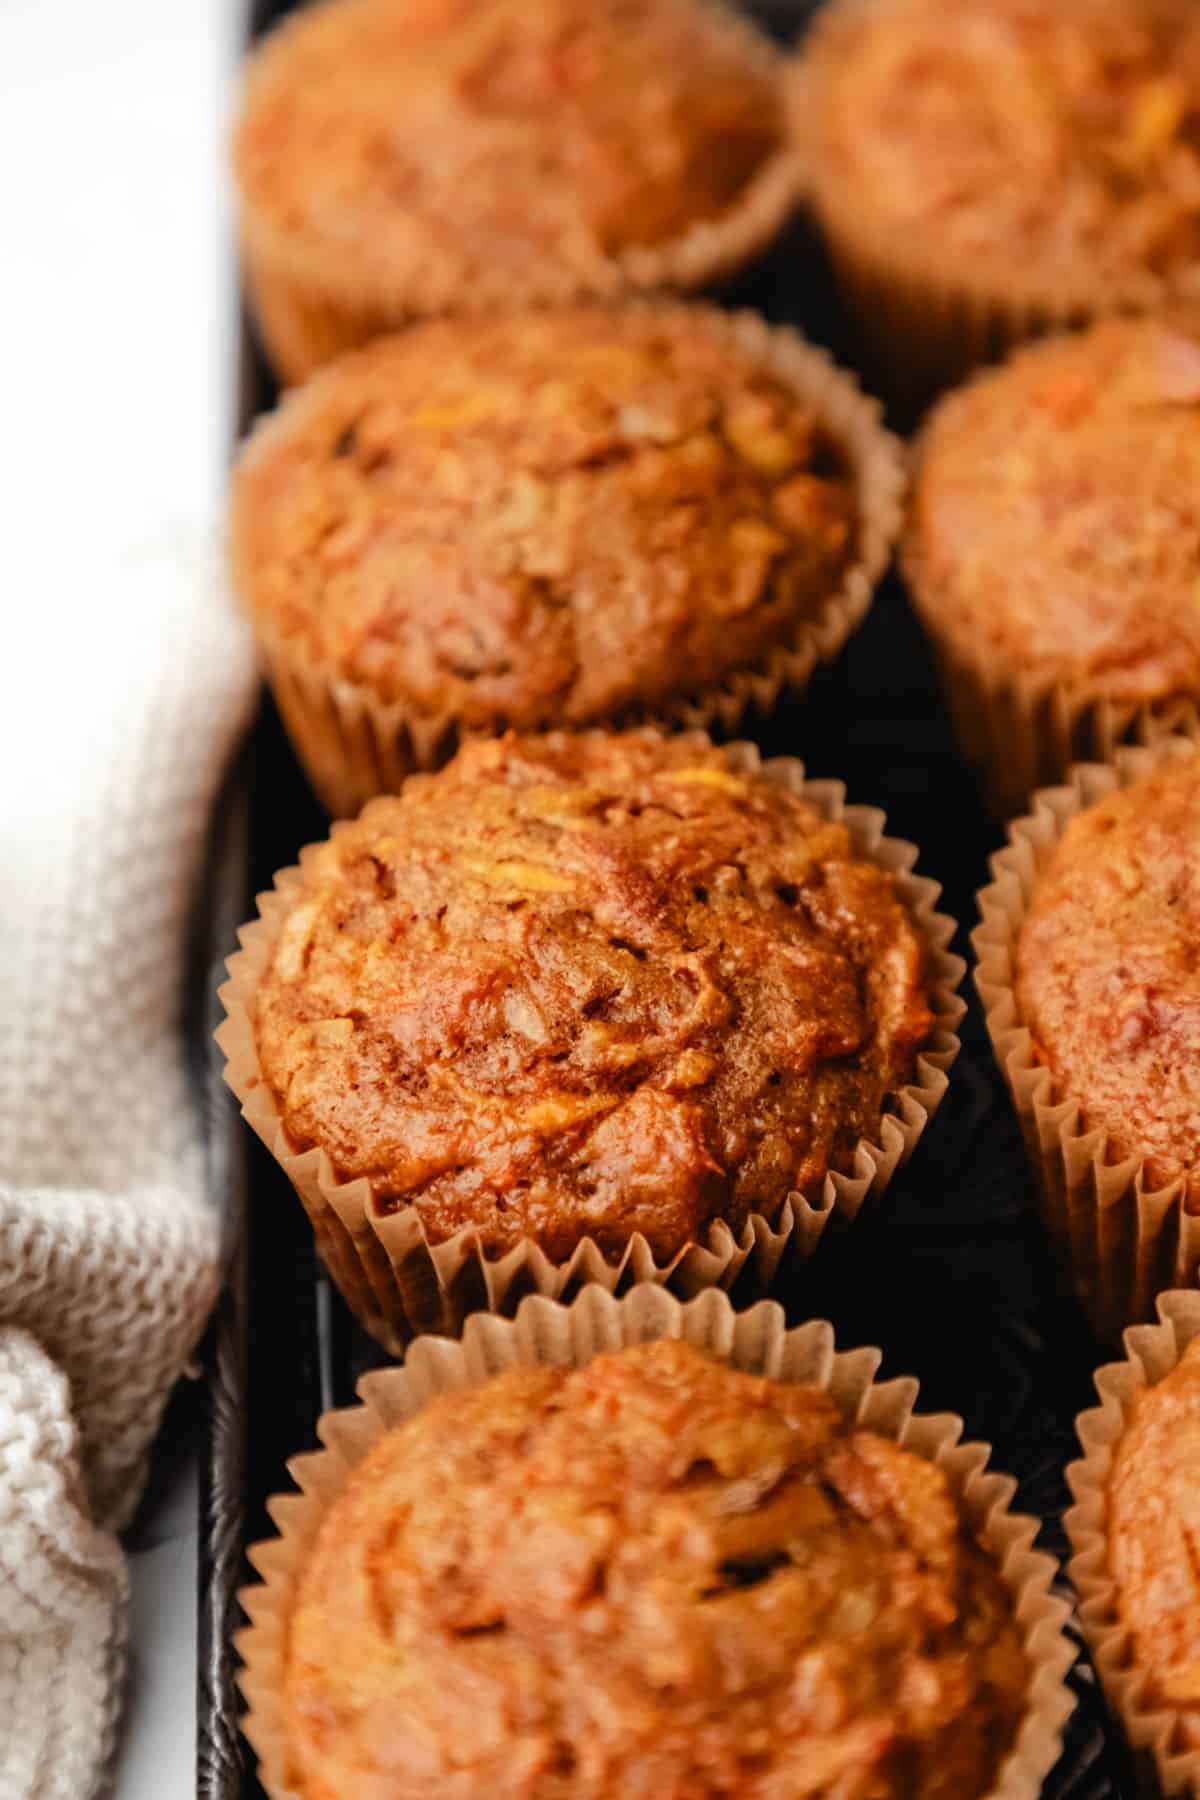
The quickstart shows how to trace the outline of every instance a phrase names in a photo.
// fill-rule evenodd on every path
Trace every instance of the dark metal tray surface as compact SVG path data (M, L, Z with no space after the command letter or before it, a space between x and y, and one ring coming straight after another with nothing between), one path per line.
M995 1466L1018 1477L1018 1505L1043 1519L1042 1544L1063 1556L1064 1465L1076 1452L1074 1419L1093 1399L1092 1370L1111 1355L1091 1337L1051 1258L1033 1211L1021 1141L968 978L964 1048L941 1111L881 1206L829 1240L785 1302L790 1318L830 1317L840 1346L882 1345L884 1375L913 1374L921 1381L920 1407L961 1413L968 1436L992 1442ZM314 1445L317 1414L353 1400L358 1376L387 1359L351 1318L321 1268L301 1209L277 1166L241 1123L220 1078L221 1059L205 1043L214 1183L234 1225L229 1279L207 1343L208 1396L201 1506L197 1784L198 1800L257 1800L252 1756L240 1738L231 1636L241 1621L235 1591L249 1576L244 1547L271 1531L265 1499L287 1486L286 1459ZM884 807L890 832L920 844L919 870L944 884L943 906L961 923L956 948L965 953L989 854L1003 841L955 747L924 643L897 577L891 576L859 634L801 699L744 729L768 755L799 755L814 776L842 778L852 800ZM329 826L292 758L270 701L265 700L239 778L249 812L254 891ZM853 353L818 253L798 228L760 268L721 297L797 324L852 366ZM1078 1703L1043 1800L1131 1800L1135 1790L1119 1733L1107 1718L1083 1644L1072 1680ZM275 397L269 378L247 338L241 374L242 424ZM753 9L778 36L793 36L812 9L811 0L760 0ZM232 940L224 917L209 930L210 993ZM198 1028L205 1039L219 1013L214 998ZM258 6L255 31L285 7Z

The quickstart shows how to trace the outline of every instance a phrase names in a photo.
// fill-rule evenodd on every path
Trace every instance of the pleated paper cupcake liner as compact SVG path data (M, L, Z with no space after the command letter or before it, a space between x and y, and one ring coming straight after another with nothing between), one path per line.
M856 360L905 426L911 424L930 400L977 366L997 359L1018 342L1052 331L1072 328L1113 313L1151 311L1171 297L1168 284L1151 270L1134 271L1122 279L1081 266L1070 279L1059 270L1047 273L1015 249L1007 261L974 265L965 257L941 257L929 231L874 224L864 217L859 194L822 157L813 126L823 62L837 56L837 38L846 21L875 0L836 0L824 7L788 79L803 196L826 247L840 292L856 334Z
M972 646L951 638L942 628L939 609L932 603L919 556L907 546L900 559L906 585L934 654L941 687L963 754L978 770L987 805L998 819L1009 819L1026 807L1037 789L1064 781L1075 763L1111 761L1124 744L1151 744L1175 735L1200 736L1196 699L1174 694L1152 701L1119 700L1096 692L1092 684L1055 682L999 670L985 642Z
M1109 1561L1107 1492L1117 1447L1129 1425L1139 1393L1163 1380L1176 1367L1188 1345L1200 1334L1200 1291L1164 1292L1157 1301L1158 1323L1135 1326L1124 1334L1125 1359L1098 1369L1095 1380L1100 1406L1081 1415L1076 1425L1083 1454L1066 1472L1075 1502L1063 1519L1073 1551L1069 1572L1080 1601L1080 1617L1110 1709L1120 1721L1135 1755L1141 1791L1170 1796L1200 1794L1200 1740L1179 1709L1158 1704L1150 1692L1148 1673L1138 1665L1130 1634L1121 1622Z
M703 320L727 336L733 346L763 360L769 371L814 407L826 432L844 451L853 473L858 521L856 553L822 604L752 665L733 670L714 683L663 704L627 709L613 724L718 729L726 735L735 732L751 708L766 716L785 692L803 690L819 666L833 660L865 617L900 530L905 484L903 456L898 442L882 425L879 408L829 356L787 327L771 326L751 312L727 314L715 308L640 301L627 306L670 327ZM411 772L440 767L468 735L497 734L510 722L525 730L554 729L566 723L559 717L487 722L451 711L441 714L420 713L404 700L386 701L278 633L248 607L265 671L295 750L331 817L350 816L377 793L397 791ZM246 454L269 453L279 433L288 432L306 397L300 392L257 426ZM240 562L235 527L232 559L234 584L248 602L251 584Z
M369 1332L394 1353L421 1331L456 1332L469 1312L511 1312L529 1292L561 1300L590 1282L617 1293L640 1281L659 1283L686 1297L710 1287L730 1288L744 1271L763 1292L784 1284L813 1253L833 1216L853 1221L868 1197L882 1194L941 1102L959 1046L957 1028L965 1008L957 992L966 965L946 949L955 931L953 920L936 910L940 886L913 873L916 846L884 836L884 815L876 809L845 805L841 783L805 780L802 764L786 758L761 763L754 745L736 744L726 747L727 768L736 773L761 772L847 826L854 850L891 872L925 947L934 1027L908 1082L891 1097L873 1138L858 1141L848 1172L828 1172L817 1198L792 1193L772 1220L754 1213L737 1236L721 1221L712 1224L705 1241L690 1243L668 1262L658 1262L642 1234L634 1234L621 1258L610 1262L593 1239L585 1238L566 1261L555 1262L530 1238L498 1257L486 1256L470 1229L440 1243L429 1242L418 1207L389 1211L366 1178L339 1180L324 1150L294 1151L259 1063L252 1021L254 997L308 854L277 876L274 890L259 896L260 917L240 932L242 948L229 962L229 979L220 992L227 1016L216 1036L227 1057L225 1075L248 1121L286 1172L312 1223L319 1249L347 1303Z
M953 386L974 368L996 361L1018 342L1087 322L1105 309L1064 295L1022 293L1015 274L1008 292L936 274L923 233L919 255L900 232L871 235L855 212L855 197L838 195L831 183L817 181L811 189L811 211L831 263L837 290L854 331L856 362L902 426L910 426L938 394Z
M551 259L519 280L512 269L480 259L469 265L464 254L443 262L414 248L408 261L396 264L386 292L365 289L362 273L351 256L334 265L326 252L304 247L244 204L241 217L242 258L252 308L272 364L282 383L295 385L336 356L423 318L508 313L529 308L560 308L586 301L618 301L627 296L663 291L688 293L714 285L747 266L766 250L795 210L799 186L797 157L785 137L724 211L659 244L630 246L610 255L597 250L588 266L569 268ZM710 0L724 32L756 66L781 79L785 61L759 30L731 9ZM286 22L273 33L266 50L290 31ZM253 94L256 67L251 62L246 93Z
M1046 1227L1092 1326L1100 1336L1114 1341L1126 1325L1149 1317L1158 1292L1192 1282L1200 1261L1200 1218L1188 1211L1183 1178L1157 1189L1148 1183L1143 1156L1121 1157L1111 1147L1107 1130L1090 1126L1080 1099L1039 1059L1033 1038L1021 1017L1015 989L1017 945L1036 887L1072 818L1116 790L1130 785L1163 759L1197 754L1197 744L1177 736L1154 746L1121 748L1111 764L1075 766L1068 784L1037 793L1032 814L1009 824L1009 844L992 858L993 881L978 894L981 922L971 937L977 958L975 978L996 1057L1006 1078L1021 1125Z
M442 1392L480 1383L503 1369L540 1364L579 1368L599 1353L663 1337L680 1338L748 1372L817 1387L830 1393L847 1419L940 1466L980 1545L994 1560L1011 1595L1031 1673L1027 1708L1014 1745L985 1800L1034 1800L1057 1755L1072 1702L1065 1680L1074 1655L1064 1630L1069 1608L1051 1592L1057 1569L1051 1557L1032 1548L1037 1522L1010 1511L1015 1482L988 1469L989 1447L961 1441L962 1421L952 1414L915 1414L918 1384L909 1378L877 1383L878 1349L836 1352L832 1327L821 1320L787 1331L781 1307L766 1301L738 1314L725 1295L711 1291L684 1305L658 1287L639 1287L620 1299L590 1287L568 1307L537 1297L526 1299L512 1322L481 1315L469 1321L461 1343L425 1338L412 1345L404 1366L369 1374L360 1385L361 1404L323 1416L317 1428L324 1450L295 1459L288 1468L300 1491L274 1498L269 1507L279 1535L249 1552L263 1582L244 1589L240 1600L252 1624L237 1640L244 1666L238 1679L248 1708L243 1727L259 1758L259 1774L270 1800L294 1800L282 1700L291 1588L327 1508L375 1441Z

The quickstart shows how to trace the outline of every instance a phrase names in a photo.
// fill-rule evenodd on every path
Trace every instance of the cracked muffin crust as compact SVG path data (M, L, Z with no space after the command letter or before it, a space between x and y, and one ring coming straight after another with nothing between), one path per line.
M584 309L486 322L444 321L380 342L326 370L256 431L241 458L232 487L232 550L235 579L262 636L310 665L424 717L457 718L466 729L591 723L688 695L761 658L832 597L858 546L855 471L813 406L704 309L638 307L627 312Z
M1020 933L1016 954L1016 997L1020 1018L1032 1034L1039 1059L1054 1072L1063 1096L1080 1100L1087 1130L1103 1127L1110 1133L1110 1158L1143 1157L1147 1189L1159 1188L1182 1177L1187 1210L1200 1211L1200 969L1195 948L1200 941L1200 759L1199 754L1166 763L1073 817L1037 885Z
M1147 703L1200 691L1200 316L1179 314L1165 319L1109 321L1025 350L938 404L922 434L905 545L905 563L922 616L935 637L945 637L960 657L1038 684L1060 683L1076 694Z
M794 186L777 58L768 40L716 0L432 0L329 0L302 10L269 36L248 66L233 152L250 276L289 282L305 297L341 310L338 329L359 342L417 316L609 295L681 281L690 287L749 257L784 219ZM316 334L283 332L276 346L291 379L299 378L331 353ZM650 260L639 274L632 252Z
M935 278L1013 296L1032 290L1045 296L1054 313L1158 303L1166 291L1200 295L1200 18L1189 0L905 0L842 0L819 24L799 94L818 207L839 228L892 245L896 262L924 260Z
M874 1134L890 1096L909 1079L934 1026L924 948L891 874L852 850L848 829L762 772L737 772L708 741L641 733L472 743L442 773L410 782L400 797L378 800L306 860L250 1008L260 1067L293 1150L324 1149L338 1178L368 1177L377 1210L416 1208L428 1243L470 1229L487 1252L531 1238L552 1258L565 1259L585 1236L617 1256L637 1231L664 1261L723 1219L736 1232L753 1211L773 1218L791 1193L818 1199L827 1171L850 1168L856 1143Z
M1135 1664L1150 1677L1141 1708L1177 1708L1179 1748L1200 1749L1200 1498L1195 1475L1200 1462L1200 1340L1192 1340L1177 1364L1162 1380L1139 1391L1128 1424L1116 1448L1108 1490L1108 1558L1120 1621L1132 1634Z
M1001 1574L972 1538L941 1468L844 1420L827 1393L736 1371L695 1348L668 1339L598 1357L574 1373L548 1367L512 1369L469 1391L441 1395L378 1442L332 1502L296 1576L283 1681L292 1779L304 1800L387 1793L389 1800L477 1793L674 1800L694 1797L971 1800L988 1792L1025 1709L1030 1673Z

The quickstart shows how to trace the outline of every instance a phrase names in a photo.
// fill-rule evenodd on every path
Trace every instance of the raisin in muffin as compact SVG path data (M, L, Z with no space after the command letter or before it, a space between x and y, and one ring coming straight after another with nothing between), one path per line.
M1192 0L868 0L835 0L823 14L798 72L794 110L816 212L864 333L909 400L1031 330L1200 293L1200 20Z
M232 566L296 744L326 795L353 808L394 781L386 747L404 737L416 762L434 762L457 732L583 724L674 709L708 693L707 711L729 708L729 677L744 671L742 702L803 675L860 617L886 555L900 488L896 457L870 406L816 354L754 322L695 307L647 306L620 311L578 310L489 321L443 321L376 344L325 371L256 430L235 471L232 504Z
M1111 736L1184 700L1200 700L1200 502L1200 313L1160 319L1108 321L1027 349L938 404L921 435L904 549L905 568L913 597L940 661L965 746L981 759L1000 804L1015 807L1032 785L1059 779L1080 755L1111 755Z
M247 274L268 345L281 375L296 381L336 353L424 314L499 310L669 285L694 287L736 267L764 245L789 212L795 185L777 59L765 38L713 0L454 0L327 0L300 11L270 35L248 65L234 150Z
M989 1793L1029 1700L1030 1671L1006 1582L970 1530L942 1468L872 1432L848 1427L828 1393L736 1371L685 1343L662 1341L600 1356L581 1369L514 1368L464 1392L442 1393L376 1443L333 1499L295 1575L282 1683L290 1789L304 1800L333 1800L348 1793L435 1798L486 1791L503 1796L745 1796L853 1794L971 1800Z

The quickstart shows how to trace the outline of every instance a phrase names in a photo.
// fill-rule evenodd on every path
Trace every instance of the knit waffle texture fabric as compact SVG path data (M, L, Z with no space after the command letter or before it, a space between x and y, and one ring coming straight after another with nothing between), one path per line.
M90 1800L109 1785L121 1700L128 1578L117 1534L134 1513L165 1402L197 1343L220 1284L223 1222L205 1187L204 1121L182 1028L189 959L214 804L254 702L253 656L224 588L218 523L234 396L233 277L221 195L223 122L233 57L236 7L211 0L119 0L93 8L49 8L40 0L7 0L0 12L0 150L6 169L6 438L9 445L0 706L0 1800Z

